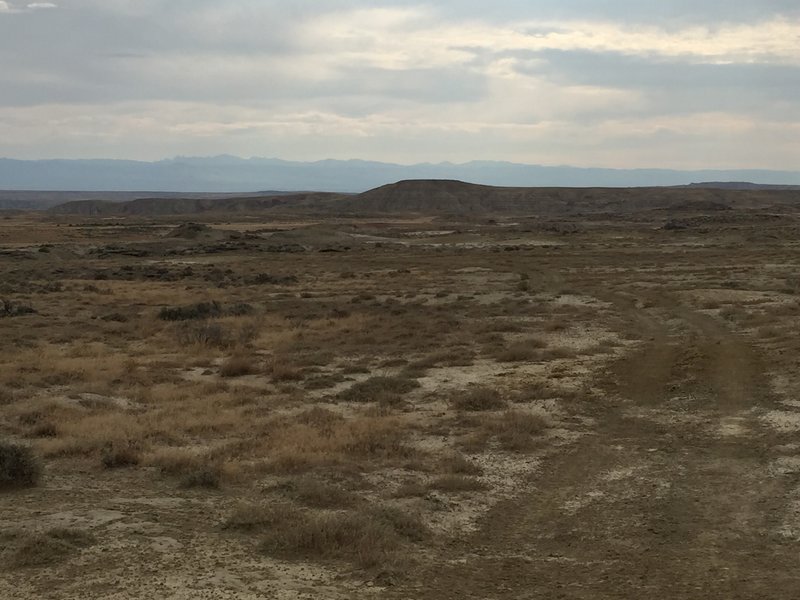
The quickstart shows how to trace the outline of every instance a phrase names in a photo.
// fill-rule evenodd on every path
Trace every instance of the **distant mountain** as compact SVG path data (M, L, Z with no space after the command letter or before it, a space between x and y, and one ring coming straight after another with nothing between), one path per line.
M358 160L326 160L315 162L296 162L263 158L244 159L231 156L207 157L180 157L154 162L115 160L51 160L29 161L0 159L0 190L58 190L121 191L158 190L162 192L251 192L264 189L298 191L310 190L358 193L393 182L410 179L453 179L488 185L526 187L611 187L678 186L700 181L747 181L755 184L800 185L800 171L739 170L729 171L684 171L657 169L622 170L528 165L505 162L477 161L460 164L449 163L404 165Z

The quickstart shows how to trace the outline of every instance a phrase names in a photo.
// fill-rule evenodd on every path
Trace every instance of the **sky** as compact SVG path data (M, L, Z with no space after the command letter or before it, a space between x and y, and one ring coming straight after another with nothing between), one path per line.
M176 155L205 156L224 154L306 160L358 158L403 163L484 160L503 160L533 164L628 168L758 168L797 170L800 166L800 1L791 0L455 0L408 2L385 0L57 0L51 2L0 1L0 156L15 158L116 158L155 160Z

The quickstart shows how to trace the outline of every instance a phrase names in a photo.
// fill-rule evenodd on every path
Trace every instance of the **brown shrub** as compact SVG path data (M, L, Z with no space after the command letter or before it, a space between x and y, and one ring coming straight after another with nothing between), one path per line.
M340 487L310 476L303 476L292 480L280 488L290 495L295 500L307 506L317 508L342 508L351 507L358 503L359 499L355 494Z
M101 461L104 467L111 469L135 466L139 464L141 460L141 448L139 443L129 440L116 440L108 443L101 451Z
M445 493L456 493L478 491L483 491L488 489L487 485L477 479L463 475L445 475L434 480L429 486L432 489Z
M462 392L458 393L458 395L451 399L451 404L455 409L465 411L490 411L505 408L506 403L498 389L482 386L477 386Z
M5 563L12 568L30 568L51 566L78 554L80 550L93 544L95 539L86 532L80 530L56 528L48 531L34 534L18 532L13 532L0 535L0 541L5 548L2 554Z
M337 395L339 399L350 402L391 402L421 385L415 379L399 376L375 376L354 384L349 388Z
M533 337L518 341L504 347L498 348L493 357L500 362L523 362L535 360L540 352L537 352L546 346L546 342L542 339Z
M304 375L303 370L295 365L288 363L285 359L279 358L274 358L267 363L267 373L271 378L273 382L280 382L299 381L303 379Z
M224 362L220 368L220 376L226 378L231 378L244 376L253 374L258 372L258 367L251 357L242 355L235 355Z
M403 546L407 543L422 540L430 533L418 516L393 509L374 509L359 513L342 512L330 513L314 513L300 510L285 504L272 505L251 505L238 508L224 524L227 529L264 532L260 548L266 554L286 559L321 560L345 560L365 569L384 568L395 565L402 557Z
M539 438L549 425L549 420L543 415L529 413L518 411L508 411L491 424L491 428L502 448L508 451L517 452L525 452L534 448Z
M33 486L37 484L41 473L41 466L38 460L30 448L19 444L0 442L0 490L11 488Z
M452 474L469 475L479 475L483 474L483 469L478 465L467 459L464 455L457 452L453 452L445 456L441 461L442 468L447 472Z

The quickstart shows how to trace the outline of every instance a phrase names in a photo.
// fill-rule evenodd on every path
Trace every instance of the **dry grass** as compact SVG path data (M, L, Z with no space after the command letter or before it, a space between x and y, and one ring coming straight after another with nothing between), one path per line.
M260 549L266 554L285 559L324 560L350 561L362 569L386 569L397 565L405 560L404 551L409 544L426 539L431 533L417 516L396 509L376 508L363 512L312 512L300 510L288 504L266 505L244 505L235 510L223 525L228 529L261 534L262 538Z
M306 413L296 420L283 419L273 424L271 436L265 442L265 450L269 458L267 463L269 468L277 472L303 472L316 467L354 461L382 461L405 462L419 455L418 451L406 443L407 430L400 419L389 416L364 417L348 419L334 418L321 410L312 414Z
M493 357L500 362L527 362L536 360L540 353L541 349L546 348L546 342L540 338L532 337L526 339L514 342L509 345L499 348L493 353Z
M543 415L517 411L507 411L500 417L493 421L490 425L492 433L496 436L501 446L505 450L513 452L526 452L535 448L541 436L550 425L549 419Z
M443 470L451 474L466 475L483 475L483 469L475 463L469 460L462 454L455 452L444 456L441 461L441 465Z
M483 491L488 490L488 486L476 478L463 475L452 475L442 476L432 481L429 488L443 493L452 494Z
M419 383L410 377L396 376L375 376L354 384L338 395L338 399L350 402L366 403L370 402L393 403L400 399L403 395L419 387Z
M494 388L483 386L476 386L462 392L458 392L451 399L450 403L456 410L473 412L484 411L493 411L505 408L507 404L500 391Z
M573 253L531 248L496 254L493 249L418 246L328 255L312 251L271 255L245 249L229 252L187 248L199 256L177 256L156 227L146 224L130 239L151 242L149 259L60 252L25 261L0 256L9 274L0 285L13 301L34 306L39 314L1 320L0 337L10 350L0 355L0 419L6 436L26 441L47 466L46 484L84 486L85 494L51 494L60 503L46 508L46 494L40 498L43 513L107 509L98 480L121 499L189 498L179 512L153 511L175 539L217 539L221 533L208 523L209 509L259 499L236 510L226 522L227 534L252 546L260 540L265 554L300 562L336 561L381 572L403 564L409 555L429 556L443 545L422 523L440 523L445 504L451 521L479 518L497 496L484 485L483 476L514 479L525 456L551 442L549 417L533 408L561 404L570 415L587 405L571 391L593 381L603 348L579 339L585 332L608 328L609 338L642 339L649 334L623 310L569 305L574 299L555 298L557 291L573 288L582 298L620 291L635 296L642 288L620 289L620 275L641 266L630 247L615 255L615 238L602 238L601 253L587 261ZM800 314L795 305L740 306L727 300L720 313L730 328L747 324L788 350L788 342L774 333ZM92 227L53 227L50 232L83 251L104 244ZM303 291L276 284L253 285L253 274L264 270L265 259L285 277L298 273ZM104 546L130 548L129 529L108 527L98 539L111 570L119 567ZM79 555L80 545L65 546L46 532L30 548L52 546L57 561ZM404 238L409 226L375 226L375 235ZM247 247L267 243L259 234L246 240ZM205 298L217 299L205 306L187 304ZM16 562L46 565L46 558ZM562 428L585 421L565 419ZM10 520L21 513L12 506ZM380 506L383 502L410 512Z
M220 376L226 378L231 378L240 377L257 373L259 369L257 364L252 357L239 354L230 358L223 363L220 368Z
M64 561L79 554L81 550L95 543L94 537L85 531L74 529L55 528L40 533L12 532L0 534L0 559L8 568L15 569L49 567Z
M40 462L29 447L7 442L0 442L0 490L12 488L35 486L38 482L42 471Z
M318 508L347 508L359 504L359 497L355 494L338 486L309 475L305 475L290 480L277 489L297 502L309 507Z

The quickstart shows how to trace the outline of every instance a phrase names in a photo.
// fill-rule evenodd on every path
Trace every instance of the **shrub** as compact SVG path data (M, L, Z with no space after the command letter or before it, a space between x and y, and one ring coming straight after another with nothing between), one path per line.
M30 448L17 444L0 442L0 489L32 486L37 484L41 473L40 463L34 455Z
M220 485L224 467L216 457L206 454L202 454L178 448L163 449L149 456L147 461L150 465L158 467L164 475L178 477L182 487L191 488L197 487L211 489L217 489Z
M279 382L300 381L305 377L302 369L285 361L285 359L275 358L267 364L267 371L273 382Z
M479 480L472 477L468 477L463 475L446 475L436 479L430 484L430 488L445 493L455 493L475 491L483 491L487 489L487 486Z
M493 428L501 447L507 451L518 452L525 452L534 448L539 438L549 425L549 420L543 415L514 411L508 411L494 423Z
M182 487L191 488L219 489L221 480L221 469L215 465L198 465L184 474L181 480Z
M456 452L453 452L442 459L442 467L448 472L453 474L470 475L479 475L483 474L483 469L478 465L469 460L461 454Z
M140 448L137 444L128 440L123 441L113 441L105 445L101 453L101 461L104 467L109 469L129 467L138 465L141 459Z
M233 344L232 336L224 329L220 323L214 322L203 322L201 323L182 323L177 332L178 341L183 345L199 345L217 348L227 348Z
M222 364L220 370L220 376L227 378L249 375L256 373L258 369L250 357L240 355L236 356L233 356Z
M0 537L0 542L4 542L6 549L4 553L5 562L12 568L23 568L42 567L59 563L94 543L94 538L88 533L80 530L72 529L56 528L48 531L34 534L12 533Z
M506 402L497 389L482 386L478 386L464 392L450 401L455 409L465 411L487 411L503 409L506 405Z
M5 386L0 386L0 406L5 405L12 404L15 400L15 395L12 390Z
M160 310L158 314L158 319L169 321L179 321L205 319L222 316L223 312L222 307L217 301L203 302L186 306L170 307L165 307Z
M35 314L36 310L29 306L15 303L8 300L0 299L0 318L5 317L14 317Z
M318 508L344 508L358 503L358 497L352 493L339 487L309 476L304 476L293 480L283 487L289 495L306 506Z
M428 489L425 485L418 481L402 483L395 492L394 495L395 498L402 498L423 497L427 495Z
M533 360L538 356L537 351L545 347L546 343L539 338L529 338L524 340L512 343L511 345L498 349L494 355L495 359L501 362L521 362Z
M404 542L420 541L429 535L429 531L418 516L395 509L378 508L359 513L348 512L316 513L301 510L285 504L271 505L246 505L238 508L224 524L225 528L249 531L261 531L264 535L260 548L266 554L286 559L327 560L346 560L366 569L384 567L395 564L400 556Z
M349 388L338 395L339 399L351 402L383 402L392 401L420 386L419 382L411 378L399 376L376 376L354 384Z

